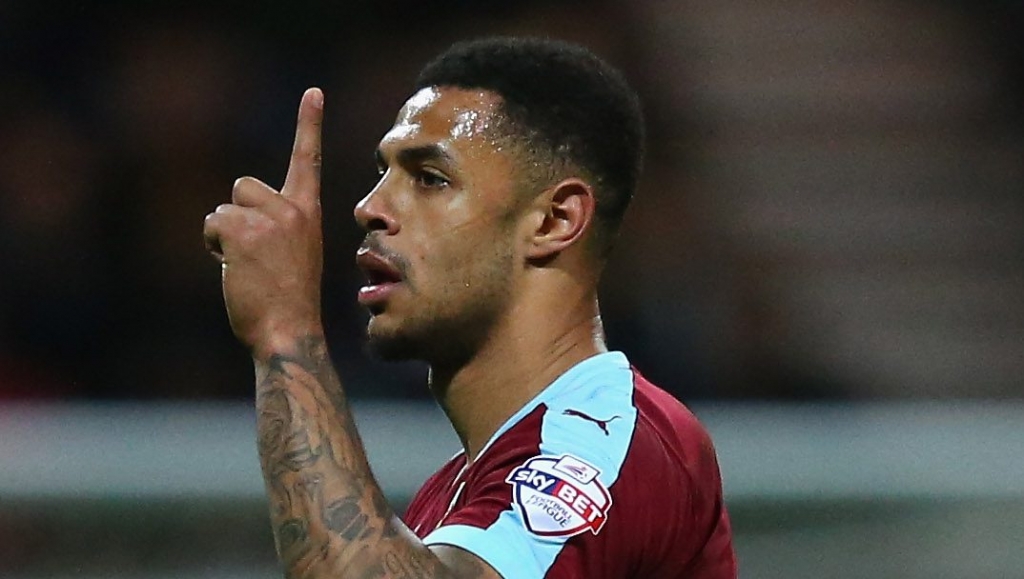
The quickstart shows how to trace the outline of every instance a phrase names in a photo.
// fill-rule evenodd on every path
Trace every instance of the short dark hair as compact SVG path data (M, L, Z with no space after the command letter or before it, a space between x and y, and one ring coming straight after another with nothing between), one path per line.
M535 162L584 171L595 190L601 254L608 250L635 190L641 169L644 149L644 124L639 99L620 72L585 48L562 41L534 38L494 37L457 43L425 66L417 79L415 89L447 86L491 91L502 98L501 111L510 125L510 137L524 141ZM564 175L564 169L554 173Z

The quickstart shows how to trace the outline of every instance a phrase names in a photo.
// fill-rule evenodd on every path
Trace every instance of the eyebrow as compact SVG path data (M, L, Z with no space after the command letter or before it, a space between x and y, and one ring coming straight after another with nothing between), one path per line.
M396 154L398 163L402 165L418 164L430 161L440 162L449 167L454 166L454 159L444 148L437 144L427 144L418 146L400 149ZM378 165L383 167L387 165L385 157L380 147L375 150L375 158Z

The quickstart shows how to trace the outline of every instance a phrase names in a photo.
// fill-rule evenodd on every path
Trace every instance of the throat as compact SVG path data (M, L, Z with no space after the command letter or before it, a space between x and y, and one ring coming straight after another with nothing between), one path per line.
M592 347L582 347L578 342L573 346L553 347L547 351L548 356L532 356L527 358L508 354L500 360L488 360L478 357L471 362L455 370L431 366L428 381L429 388L449 419L461 442L469 464L474 461L494 434L508 419L525 406L560 376L578 363L603 351L591 342L586 342Z
M432 383L431 388L459 438L466 455L468 464L474 462L490 439L507 420L533 398L523 390L510 390L488 381L469 383L449 383L441 389L436 382Z

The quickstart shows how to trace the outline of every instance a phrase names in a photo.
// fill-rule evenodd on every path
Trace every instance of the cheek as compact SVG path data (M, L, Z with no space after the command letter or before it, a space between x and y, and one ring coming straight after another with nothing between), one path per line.
M494 278L507 274L508 257L511 253L513 229L498 213L501 208L491 207L483 209L479 193L466 193L432 206L421 206L418 215L417 235L410 239L412 247L409 256L413 263L414 282L422 287L423 292L453 298L476 285L493 283Z
M449 291L472 281L476 257L472 248L474 244L461 239L455 234L435 239L430 245L418 249L417 257L422 271L432 287Z
M497 285L506 285L510 261L507 239L497 238L491 233L486 235L470 234L469 230L451 232L435 240L430 246L418 249L416 256L422 273L423 291L430 294L430 298L439 302L442 308L447 303L462 302L479 293L495 293Z

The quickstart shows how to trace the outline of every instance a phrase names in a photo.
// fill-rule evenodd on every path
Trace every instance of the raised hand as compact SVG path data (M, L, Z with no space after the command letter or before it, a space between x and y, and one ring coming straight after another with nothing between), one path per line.
M222 283L225 303L232 329L241 342L250 348L255 357L264 358L282 349L288 349L297 338L322 335L320 292L323 260L320 197L321 131L323 113L323 93L316 87L305 92L300 103L294 146L285 182L280 192L252 177L242 177L234 183L231 203L220 205L205 218L204 233L207 249L222 263Z

